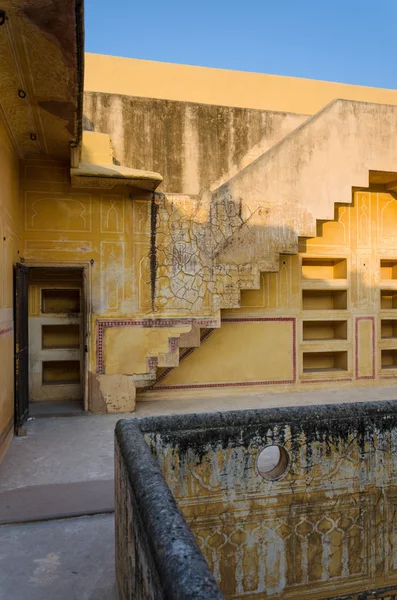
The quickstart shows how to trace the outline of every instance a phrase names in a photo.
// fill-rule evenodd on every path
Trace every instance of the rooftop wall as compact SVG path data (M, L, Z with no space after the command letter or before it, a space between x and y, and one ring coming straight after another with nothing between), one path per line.
M159 172L165 177L160 189L168 192L196 194L226 180L259 156L301 124L307 117L302 115L219 106L126 96L106 93L86 92L84 99L84 129L110 135L115 159L124 166Z
M298 78L211 68L200 67L85 53L85 91L163 99L265 110L313 114L334 99L339 98L389 104L397 104L397 91Z

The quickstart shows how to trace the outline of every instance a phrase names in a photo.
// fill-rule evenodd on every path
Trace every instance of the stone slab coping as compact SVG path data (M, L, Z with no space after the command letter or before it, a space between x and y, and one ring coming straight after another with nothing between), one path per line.
M334 421L340 422L344 421L356 423L360 419L369 419L373 421L380 421L384 420L391 421L397 424L397 400L375 401L365 402L349 402L337 404L327 404L269 408L264 408L218 412L143 417L134 419L142 433L166 433L170 435L174 432L190 430L211 430L226 428L238 428L255 426L259 423L264 424L284 423L289 424L316 422L321 426ZM131 419L122 419L122 423L129 423Z
M187 524L161 472L159 465L145 441L140 426L143 420L135 419L121 419L116 426L116 437L121 458L124 462L133 491L140 519L144 526L151 554L165 598L169 600L221 600L223 597L190 529Z

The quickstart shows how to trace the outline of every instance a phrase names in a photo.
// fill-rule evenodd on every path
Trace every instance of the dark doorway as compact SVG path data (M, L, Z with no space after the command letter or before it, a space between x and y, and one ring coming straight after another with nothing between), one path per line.
M14 270L14 325L15 331L14 346L15 368L15 431L17 436L21 431L21 429L29 414L29 403L28 380L29 367L28 360L28 282L29 272L27 267L22 264L16 264Z

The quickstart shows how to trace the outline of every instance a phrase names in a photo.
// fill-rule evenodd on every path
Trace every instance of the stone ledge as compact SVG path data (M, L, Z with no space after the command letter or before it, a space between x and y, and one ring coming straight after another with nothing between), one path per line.
M223 597L190 529L189 529L161 472L158 464L144 440L138 420L120 420L116 426L116 570L119 600L131 600L136 597L152 597L174 600L219 600Z

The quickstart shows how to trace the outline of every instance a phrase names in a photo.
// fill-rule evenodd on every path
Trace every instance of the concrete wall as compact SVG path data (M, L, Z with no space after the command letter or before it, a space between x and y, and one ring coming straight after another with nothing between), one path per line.
M145 419L139 424L152 451L158 459L163 474L225 597L247 599L267 598L344 599L395 598L397 591L396 546L396 470L393 458L397 449L397 404L377 402L332 406L277 409ZM278 445L285 449L288 463L278 471L278 478L264 479L259 472L259 455L267 445Z
M397 91L298 78L174 64L85 53L85 82L84 89L89 92L96 92L191 102L264 110L312 114L318 111L334 99L339 98L389 104L397 104Z
M165 179L159 189L167 192L197 194L203 189L208 189L229 178L288 134L306 119L304 115L162 100L93 92L86 92L84 96L84 126L86 130L110 134L115 158L123 166L160 172Z
M0 121L0 178L1 182L0 199L0 358L0 460L12 436L14 413L14 358L13 335L13 264L19 260L21 219L21 206L19 192L19 162L4 127Z

